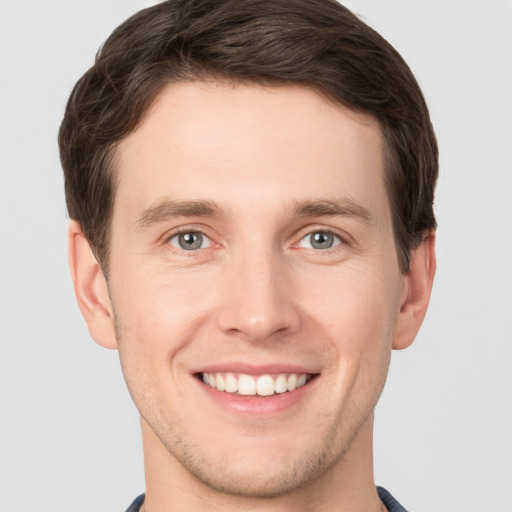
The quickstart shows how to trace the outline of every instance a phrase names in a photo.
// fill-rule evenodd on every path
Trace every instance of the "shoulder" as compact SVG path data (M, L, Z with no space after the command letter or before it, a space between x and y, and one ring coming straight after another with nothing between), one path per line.
M377 487L379 497L386 507L389 512L408 512L389 492L385 489L381 487Z
M128 508L125 512L139 512L140 508L143 503L145 498L145 494L142 494L136 498Z

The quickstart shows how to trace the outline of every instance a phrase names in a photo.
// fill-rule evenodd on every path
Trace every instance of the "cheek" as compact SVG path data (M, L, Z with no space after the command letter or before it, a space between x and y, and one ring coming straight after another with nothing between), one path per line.
M112 299L115 315L120 362L127 385L134 400L145 417L163 417L167 414L160 407L163 397L173 397L176 406L184 406L174 387L186 371L180 362L180 354L197 336L198 326L207 315L207 303L208 295L201 291L200 281L187 276L168 276L147 272L140 272L140 267L137 273L133 272L125 274L134 276L131 280L117 283L116 292Z
M212 289L215 278L211 271L207 277L204 271L188 271L155 267L145 271L143 265L118 272L118 276L128 275L133 276L130 280L119 279L114 288L115 294L112 299L116 317L116 330L118 334L119 349L121 357L138 359L138 365L152 366L152 371L157 372L164 369L168 371L170 363L173 370L177 372L175 355L198 336L198 330L204 327L205 323L210 322L215 312L215 294Z
M338 269L332 268L310 276L302 281L301 291L297 294L297 303L320 325L324 326L348 351L352 347L371 344L391 337L392 329L398 309L398 297L399 287L394 279L385 278L378 265L351 264Z
M318 275L309 284L304 280L305 286L297 296L300 303L313 331L313 339L316 339L315 334L322 333L320 344L328 342L329 346L331 371L336 374L336 386L346 391L357 382L357 388L362 393L378 393L384 382L389 364L393 337L393 329L398 309L399 288L395 277L383 278L385 272L379 272L378 264L368 265L358 265L354 264L336 270L332 269L323 276ZM313 286L318 282L324 283L323 287Z

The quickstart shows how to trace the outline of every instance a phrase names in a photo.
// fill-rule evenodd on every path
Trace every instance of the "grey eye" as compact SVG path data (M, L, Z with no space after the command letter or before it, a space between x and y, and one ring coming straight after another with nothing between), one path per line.
M310 248L319 250L323 250L328 249L341 244L341 240L339 236L327 231L317 231L309 234L303 238L300 242L300 247Z
M211 242L208 237L199 232L185 232L179 233L173 236L169 240L169 244L174 247L188 251L191 251L199 249L203 249L211 246Z

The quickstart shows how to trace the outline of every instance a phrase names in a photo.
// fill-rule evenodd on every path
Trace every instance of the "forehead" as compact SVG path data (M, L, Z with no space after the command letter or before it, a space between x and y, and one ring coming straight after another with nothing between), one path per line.
M161 92L138 128L121 143L116 154L119 174L114 213L127 209L125 213L139 211L165 196L178 200L211 199L235 208L249 207L251 201L263 203L299 200L309 196L325 198L344 196L369 205L387 204L383 182L382 134L377 121L370 116L352 111L340 105L335 105L312 90L294 86L264 87L245 85L194 82L169 85Z

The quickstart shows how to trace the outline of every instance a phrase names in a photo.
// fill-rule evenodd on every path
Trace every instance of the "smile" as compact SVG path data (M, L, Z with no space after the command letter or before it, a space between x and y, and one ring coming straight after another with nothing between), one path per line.
M274 375L268 374L257 376L253 376L246 374L223 373L221 372L212 373L202 372L197 375L206 385L221 391L241 396L254 396L254 395L267 397L277 394L281 394L296 390L304 386L313 378L313 374L303 373L282 373Z

